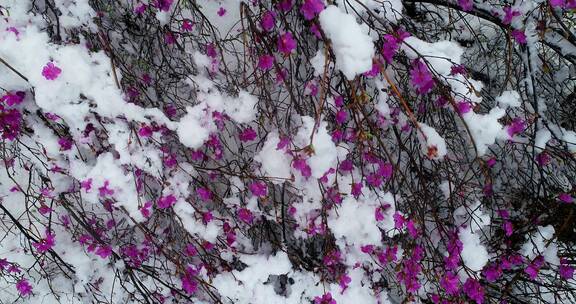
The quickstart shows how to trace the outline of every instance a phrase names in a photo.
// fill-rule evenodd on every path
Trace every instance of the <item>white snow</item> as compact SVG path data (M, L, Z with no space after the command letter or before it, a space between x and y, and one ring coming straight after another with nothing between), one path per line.
M332 43L332 48L336 56L336 67L350 80L354 79L356 75L369 71L372 67L372 59L375 52L373 42L366 29L358 24L352 15L344 13L336 6L330 5L320 13L319 20L322 28Z

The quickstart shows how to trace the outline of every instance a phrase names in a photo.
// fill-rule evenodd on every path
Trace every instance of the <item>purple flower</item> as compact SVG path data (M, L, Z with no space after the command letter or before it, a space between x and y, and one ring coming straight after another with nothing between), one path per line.
M25 297L31 294L32 292L32 288L31 286L26 279L20 279L16 284L16 288L18 291L21 297Z
M242 208L238 210L238 215L239 219L248 224L252 224L253 220L254 220L254 216L251 211L245 208Z
M544 262L544 258L541 256L539 256L531 263L526 267L524 271L528 276L530 279L535 280L538 275L540 268L543 266Z
M337 304L337 303L332 297L331 293L329 292L321 296L319 296L315 297L314 302L314 304Z
M341 125L341 124L345 123L348 118L348 113L343 108L336 113L336 123Z
M469 298L473 300L478 304L482 304L484 300L484 290L480 283L476 280L472 278L468 278L464 284L463 289L465 293Z
M290 10L291 9L293 4L292 1L293 0L281 0L278 4L277 6L279 10L286 12Z
M72 141L66 138L61 138L58 141L59 146L60 144L60 151L67 151L71 149L72 147Z
M181 26L181 29L184 31L191 31L193 28L194 23L191 21L187 19L185 20L184 20Z
M49 62L43 67L42 74L47 80L55 80L61 73L61 69L56 66L51 62Z
M484 268L483 272L482 272L487 282L493 282L497 280L502 275L502 271L500 267L496 264L491 264Z
M208 201L212 199L212 195L211 191L207 188L201 187L196 190L197 193L200 198L205 201Z
M48 231L46 231L46 237L38 242L33 243L32 245L37 249L39 253L43 253L51 249L55 244L55 235L51 233Z
M161 11L166 11L166 12L170 10L170 6L172 5L173 0L155 0L154 2L154 6Z
M574 267L568 265L568 260L567 260L564 258L562 258L560 262L561 262L561 265L560 265L558 270L561 278L565 280L571 280L574 276Z
M440 286L443 288L447 295L455 295L458 293L459 289L459 281L458 276L450 272L449 272L444 275L440 281Z
M260 197L265 197L267 194L267 186L265 183L261 182L252 182L254 183L250 184L249 188L253 195Z
M274 56L268 55L263 55L259 57L258 68L259 68L265 71L271 69L273 66L274 60Z
M23 101L25 97L25 92L21 91L16 91L18 92L9 92L0 99L5 102L9 106L17 105L23 102Z
M558 199L562 202L567 203L571 203L573 202L573 198L570 194L566 193L562 193L558 195Z
M186 275L181 278L182 284L182 289L188 294L193 294L197 291L198 285L196 281L190 276L188 275Z
M220 7L218 11L217 12L218 16L222 17L223 16L226 14L226 9L224 7Z
M517 42L520 44L526 44L527 42L526 36L524 32L520 30L512 30L511 34L512 36L515 40Z
M293 37L293 35L289 32L287 32L283 34L278 38L278 50L287 56L295 49L297 44Z
M242 142L254 141L253 140L257 138L257 133L250 127L247 128L240 132L239 137Z
M510 24L515 17L520 16L520 12L516 10L514 10L510 7L508 6L503 9L505 14L503 18L503 24L507 25Z
M351 188L351 194L356 198L358 198L362 193L362 184L360 183L352 183Z
M423 61L418 59L413 64L412 68L410 72L412 84L416 87L417 92L422 95L424 95L431 91L434 86L435 82L431 74L426 65Z
M321 0L305 0L301 8L301 12L306 20L310 20L312 19L323 10L325 6L323 1Z
M306 178L309 178L311 175L311 169L304 159L295 159L292 165L295 169L299 170L302 176Z
M391 63L395 54L398 50L400 45L404 40L406 38L410 36L410 34L402 30L398 30L397 35L398 37L392 34L384 34L384 40L382 50L382 54L387 63Z
M95 254L102 258L103 259L105 259L112 255L112 250L110 246L106 245L107 246L99 246L96 251Z
M510 137L512 137L524 131L525 127L525 121L520 118L516 117L513 121L507 128L507 132Z
M157 202L157 205L159 209L163 209L168 208L172 206L176 203L177 199L176 198L173 194L169 194L171 195L161 197Z
M347 288L348 288L349 283L352 281L350 277L347 275L345 274L341 276L339 280L339 284L341 288L341 292L342 292Z
M458 113L462 115L471 111L472 107L472 104L469 102L463 101L458 103L457 104L457 109Z
M545 151L543 151L536 156L536 160L539 165L540 166L544 166L548 165L551 161L551 158L549 154Z
M473 8L473 1L471 0L458 0L458 3L462 10L467 12L472 10Z
M504 231L506 236L508 237L512 235L513 233L513 225L510 221L506 221L503 223L503 227L502 227Z
M146 125L144 125L139 129L138 134L139 136L147 138L148 137L152 136L153 132L151 127Z
M263 30L269 32L274 28L275 24L275 18L276 14L272 11L268 11L263 14L260 24Z
M134 13L135 13L139 15L144 13L147 7L147 5L145 4L141 4L136 7L135 6Z

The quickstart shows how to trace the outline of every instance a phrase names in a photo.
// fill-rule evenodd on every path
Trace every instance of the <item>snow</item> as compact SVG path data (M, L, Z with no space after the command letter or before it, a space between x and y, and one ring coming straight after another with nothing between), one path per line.
M506 139L508 138L503 126L497 121L506 114L504 109L497 107L495 107L486 114L480 114L476 113L472 110L467 113L463 114L463 118L469 129L476 146L479 157L487 153L489 146L495 143L497 139Z
M187 114L181 118L178 124L177 132L180 142L186 146L193 149L200 148L209 137L211 132L215 131L216 127L206 112L203 104L192 107L187 107Z
M552 135L550 131L547 129L541 129L536 132L535 143L535 148L537 152L540 152L545 149L547 144L550 140Z
M480 203L478 200L467 209L463 206L454 211L455 224L460 225L458 236L463 245L461 256L465 265L473 271L480 271L487 263L489 259L489 254L480 237L483 233L482 229L490 224L490 216L482 212Z
M266 140L261 150L254 158L254 160L260 163L264 176L273 177L272 182L276 184L284 183L285 179L290 179L291 173L291 165L292 157L283 150L278 150L277 146L280 141L279 135L276 131L272 131L267 135Z
M517 91L504 91L500 96L496 97L496 101L504 108L511 107L518 107L521 105L520 96Z
M336 55L336 67L350 80L354 79L356 75L369 71L372 67L372 59L375 52L373 43L371 38L367 33L366 28L359 25L353 16L342 12L338 7L329 4L320 14L319 18L320 24L327 36L331 41L333 50Z
M422 153L432 159L438 160L443 158L447 153L446 143L443 137L441 137L435 129L423 123L419 123L420 130L421 130L425 137L420 136L421 145L421 149ZM430 148L436 148L435 153L430 153Z
M320 178L331 168L335 168L337 161L337 149L327 129L328 125L325 121L321 121L315 130L315 121L312 117L304 116L303 115L302 120L303 123L296 136L295 140L297 145L304 147L309 145L312 132L314 132L312 143L313 155L309 157L307 163L311 168L313 178Z

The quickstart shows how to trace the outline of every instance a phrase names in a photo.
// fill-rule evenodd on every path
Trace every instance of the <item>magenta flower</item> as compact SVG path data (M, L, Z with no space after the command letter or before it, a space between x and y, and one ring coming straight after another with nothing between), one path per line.
M346 274L345 274L341 276L339 280L339 285L341 288L341 292L344 292L345 289L347 289L351 281L352 281L350 277Z
M139 136L147 138L148 137L152 136L153 132L151 127L146 125L144 125L139 129L138 134Z
M66 138L61 138L58 141L59 146L60 144L60 151L67 151L71 149L72 147L72 141Z
M362 193L362 184L360 183L352 183L351 188L351 194L356 198L358 198Z
M144 218L149 218L151 215L151 208L153 204L151 201L147 201L140 209L140 212Z
M360 247L361 251L362 252L367 254L371 254L374 250L374 245L370 245L371 244L367 245L364 245Z
M254 220L254 216L251 211L245 208L242 208L238 210L238 215L239 219L248 224L252 224L253 220Z
M486 164L489 165L487 166L491 168L496 164L497 160L493 157L489 159L486 162Z
M314 302L314 304L337 304L337 303L332 297L331 293L329 292L321 296L319 296L315 297Z
M539 166L544 166L548 165L551 161L551 158L549 154L545 151L543 151L536 156L536 160Z
M458 113L462 115L471 111L472 107L472 105L470 102L462 101L456 104Z
M321 0L305 0L301 8L301 12L306 20L311 20L325 8L325 3Z
M175 43L176 42L176 38L174 34L171 32L167 32L164 36L164 40L167 45L171 45Z
M292 1L293 0L281 0L278 4L277 6L279 10L286 12L290 10L291 9L293 4Z
M564 258L562 258L560 262L562 262L561 263L558 270L561 278L565 280L571 280L574 276L575 269L571 266L568 264L568 260Z
M473 1L471 0L458 0L458 3L462 10L468 12L472 10L473 8Z
M85 192L89 192L91 190L92 182L92 178L88 178L88 179L81 181L81 188L85 190Z
M513 225L510 221L506 221L503 223L503 227L502 227L504 231L506 236L508 237L512 235L513 233Z
M318 39L322 38L320 31L317 25L316 24L312 24L310 27L310 30L313 35Z
M395 55L404 39L410 36L410 34L402 30L398 30L396 36L392 34L388 34L384 35L384 40L382 50L382 54L387 63L391 63L394 55Z
M207 201L211 200L212 199L212 195L211 191L207 188L201 187L203 188L198 188L196 191L198 195L202 200Z
M397 229L402 229L404 226L406 222L406 220L399 212L395 212L393 216L394 221L396 230Z
M449 272L442 276L442 277L440 281L440 286L443 288L447 295L454 295L458 294L459 290L459 281L458 276L450 272Z
M147 5L145 4L141 4L137 6L136 6L134 10L134 14L135 13L138 15L143 14L145 11L147 7Z
M166 12L170 10L170 6L172 5L173 0L155 0L154 2L154 6L161 11L166 11Z
M512 137L518 134L523 132L526 126L525 125L525 121L518 117L514 118L512 123L506 129L509 136Z
M338 111L335 116L337 125L338 124L342 124L346 122L348 118L348 114L346 110L342 109Z
M20 279L16 284L16 288L18 291L21 297L26 297L32 294L32 287L28 282L26 279Z
M182 284L182 289L188 294L193 294L197 291L198 287L198 285L196 281L190 276L188 275L186 275L181 278Z
M469 298L473 300L478 304L482 304L484 300L484 290L480 283L476 280L472 278L468 278L464 284L463 289L465 293Z
M406 228L410 236L414 239L415 239L418 237L419 233L418 229L416 227L415 223L411 218L406 224Z
M278 50L287 56L295 49L297 44L293 37L292 33L288 32L287 32L283 34L278 38Z
M303 177L308 178L311 176L311 169L307 163L306 160L302 159L295 159L292 165L293 167L299 171Z
M552 7L563 7L565 4L565 0L550 0L549 2Z
M239 137L242 142L254 141L253 140L257 138L257 133L250 127L247 128L240 132Z
M570 194L566 193L562 193L558 195L558 199L562 202L565 203L572 203L574 201L572 196Z
M260 197L265 197L267 194L267 186L265 183L261 182L252 182L254 183L250 184L249 188L253 195Z
M527 38L524 32L520 30L512 30L511 34L512 36L515 40L517 42L520 44L526 44L527 42Z
M493 282L500 278L502 274L502 269L496 264L491 264L487 266L486 266L482 272L482 273L486 279L487 282Z
M516 10L514 10L510 7L508 6L503 9L505 14L503 18L503 24L507 25L511 23L515 17L520 16L520 12Z
M168 208L172 206L176 203L177 199L176 198L173 194L169 194L171 195L161 197L157 202L157 205L159 209L163 209Z
M348 172L353 170L353 163L350 159L346 159L340 163L339 168L340 171Z
M98 188L99 192L99 196L104 197L108 196L112 196L114 194L114 190L108 188L109 184L109 180L105 180L103 186L102 186Z
M112 255L112 251L111 247L106 245L107 246L99 246L96 251L95 254L102 258L103 259L105 259Z
M33 243L32 245L37 249L39 253L43 253L51 249L55 244L55 235L53 234L48 231L46 231L46 237L38 242Z
M61 73L61 69L56 66L51 62L49 62L43 67L42 74L47 80L55 80Z
M191 31L193 28L194 23L191 21L187 19L185 20L184 20L181 26L181 29L184 31Z
M274 28L276 19L276 14L272 11L268 11L263 14L260 24L263 30L269 32Z
M524 271L528 276L530 279L534 280L538 276L540 268L543 266L544 262L544 258L541 256L539 256L531 263L526 267Z
M414 61L412 68L410 72L412 84L416 87L416 90L419 94L424 95L431 91L435 84L435 82L431 74L426 65L423 61L418 59L418 60Z
M258 68L259 68L265 71L271 69L273 66L274 60L274 56L268 55L263 55L259 57Z
M0 99L1 100L5 102L9 106L17 105L23 102L26 93L22 91L19 91L15 92L9 92Z
M226 9L224 7L220 7L218 11L217 12L218 16L222 17L223 16L226 14Z

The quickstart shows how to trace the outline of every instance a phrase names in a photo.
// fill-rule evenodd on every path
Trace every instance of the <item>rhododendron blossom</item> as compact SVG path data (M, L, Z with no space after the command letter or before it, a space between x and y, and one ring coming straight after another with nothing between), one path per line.
M576 148L575 96L576 0L504 1L468 0L416 1L386 0L175 1L171 0L9 0L1 1L0 52L0 303L207 303L238 304L435 303L571 303L576 298L574 228Z

